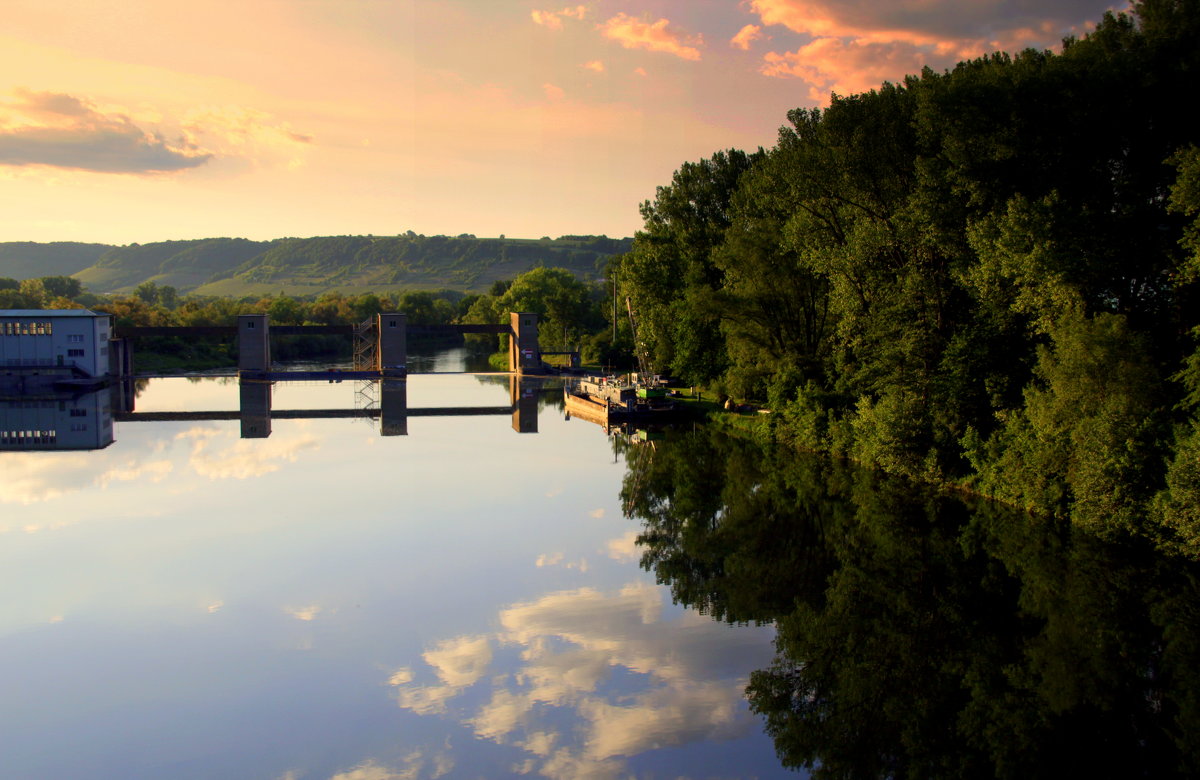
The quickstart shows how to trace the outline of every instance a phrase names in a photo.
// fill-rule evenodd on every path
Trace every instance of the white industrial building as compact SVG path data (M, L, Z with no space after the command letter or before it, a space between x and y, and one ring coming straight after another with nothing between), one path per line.
M39 368L73 367L87 376L95 378L109 375L109 343L112 333L111 315L84 310L0 310L0 374Z

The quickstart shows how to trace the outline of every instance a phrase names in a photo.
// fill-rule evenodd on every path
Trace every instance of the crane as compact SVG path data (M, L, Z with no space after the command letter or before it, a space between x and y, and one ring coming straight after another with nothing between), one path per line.
M636 318L633 307L631 297L627 296L626 303L631 325L631 330L635 354L638 360L639 372L639 377L642 383L648 385L653 385L656 377L653 373L649 354L643 342L639 340L638 336Z

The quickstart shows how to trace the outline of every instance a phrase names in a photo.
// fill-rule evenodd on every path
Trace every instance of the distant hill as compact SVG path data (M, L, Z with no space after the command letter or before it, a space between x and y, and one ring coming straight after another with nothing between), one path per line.
M558 238L528 239L427 236L410 233L396 236L341 236L279 239L259 242L242 239L218 238L125 245L0 243L0 275L19 279L49 275L72 275L95 293L128 292L145 281L172 286L184 293L225 296L255 295L282 292L295 296L311 295L334 289L349 293L422 289L486 290L495 280L508 279L537 266L564 267L582 279L598 278L609 257L629 250L631 239L612 239L605 236L562 236Z
M41 244L29 242L0 243L0 277L6 277L20 280L48 276L64 276L71 275L94 264L105 252L111 249L110 245L70 242L58 242Z

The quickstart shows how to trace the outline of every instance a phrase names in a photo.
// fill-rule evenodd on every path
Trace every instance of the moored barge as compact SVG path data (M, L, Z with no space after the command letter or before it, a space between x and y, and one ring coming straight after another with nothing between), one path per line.
M628 383L607 377L589 377L580 381L574 387L564 386L565 409L569 415L597 423L607 429L618 424L662 420L674 415L676 405L669 399L665 388L652 385Z

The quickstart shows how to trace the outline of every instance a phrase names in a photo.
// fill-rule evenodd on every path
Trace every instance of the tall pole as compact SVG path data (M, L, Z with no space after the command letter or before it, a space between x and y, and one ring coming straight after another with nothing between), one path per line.
M617 280L615 271L614 269L613 278L613 289L612 298L613 302L612 309L612 315L613 331L612 342L614 349L617 341Z

